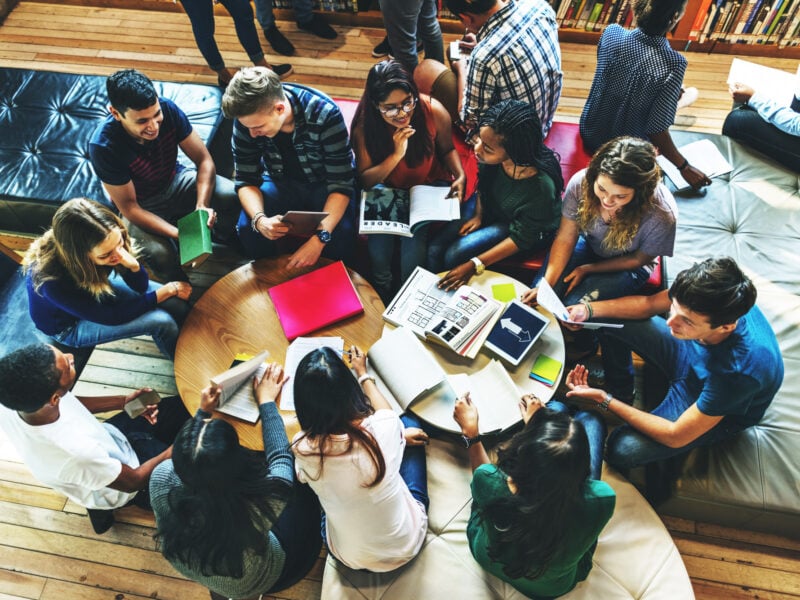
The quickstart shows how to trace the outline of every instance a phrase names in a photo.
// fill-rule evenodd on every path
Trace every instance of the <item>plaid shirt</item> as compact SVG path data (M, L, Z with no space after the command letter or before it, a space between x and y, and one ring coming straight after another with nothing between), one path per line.
M338 192L352 197L355 182L353 156L347 130L340 109L330 98L321 92L296 84L283 84L284 91L293 111L295 123L292 139L299 161L308 182L315 183L326 182L329 194ZM263 181L280 180L284 177L283 160L275 141L265 136L251 137L247 129L236 119L233 135L234 178L236 189L250 185L260 187Z
M549 131L560 96L562 83L561 57L557 31L558 27L553 9L543 0L509 0L507 5L492 15L477 33L478 42L470 56L465 90L463 120L472 126L480 117L482 111L501 100L515 99L529 103L535 107L541 122L544 136Z

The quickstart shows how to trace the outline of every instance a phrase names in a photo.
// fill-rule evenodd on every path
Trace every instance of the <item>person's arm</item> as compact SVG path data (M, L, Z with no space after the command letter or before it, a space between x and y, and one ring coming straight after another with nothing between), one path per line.
M431 107L436 128L436 138L435 142L437 155L448 170L453 176L454 180L451 185L450 196L458 196L459 202L463 203L466 183L466 178L460 158L453 144L451 118L445 107L435 98L431 98Z
M103 182L103 186L113 203L122 215L132 223L149 232L158 235L174 239L178 238L178 228L152 212L141 207L136 198L134 183L130 181L121 185L113 185Z
M123 410L126 404L139 397L143 393L152 391L152 388L146 387L134 391L127 395L91 396L93 397L76 397L90 413L94 414L113 411ZM157 405L149 405L141 416L151 424L156 424L158 414Z
M464 90L463 103L460 114L462 120L468 129L476 128L481 112L492 103L493 91L496 87L494 76L479 57L473 54L469 62L466 76L464 81L459 80L460 90Z
M284 425L276 404L276 399L288 378L280 364L276 363L269 363L264 375L259 382L254 382L255 395L259 406L259 410L262 420L262 434L266 461L270 479L276 479L281 480L291 485L294 480L294 468L293 459Z
M106 487L128 493L136 492L146 488L149 482L150 477L155 467L166 459L171 458L172 452L171 444L168 448L158 455L150 459L136 468L123 464L119 476Z
M680 152L675 145L670 133L669 128L649 135L650 141L658 148L660 153L664 156L678 168L683 178L696 190L700 188L711 184L711 180L699 169L688 163L688 161Z
M197 133L193 130L179 145L188 158L195 164L197 170L196 183L196 209L204 209L208 211L208 226L212 227L216 219L215 211L211 207L211 199L215 186L216 171L214 162L207 148Z
M758 112L759 115L766 121L787 134L800 137L800 114L789 107L779 105L778 103L761 93L755 92L749 99L747 103Z
M550 254L543 278L551 287L555 285L562 274L575 248L579 235L579 228L576 221L565 216L562 216L559 228L550 250ZM535 303L538 290L534 288L522 294L521 301L530 304Z
M410 127L396 130L393 135L393 151L382 163L374 164L367 151L363 133L363 125L355 128L352 134L352 139L356 157L356 165L361 184L365 189L369 189L383 182L403 159L406 153L408 140L416 131Z
M376 384L374 379L369 375L366 367L367 355L356 346L354 344L350 349L350 362L356 376L360 381L362 388L370 403L375 410L387 409L392 411L392 407L380 391Z
M471 260L456 266L445 274L438 283L438 287L448 291L456 289L462 285L467 284L476 271L476 264ZM518 252L519 248L511 238L507 237L496 245L476 256L486 267L501 260Z
M646 296L642 295L628 296L610 300L596 301L585 304L570 305L567 309L571 320L578 322L583 322L590 319L589 306L591 307L591 318L600 319L609 318L629 320L640 320L649 318L669 311L671 306L668 290L663 290L655 294Z
M459 424L463 436L470 439L478 438L479 434L479 417L477 408L472 402L468 392L456 400L453 416L455 421ZM480 466L491 462L481 440L478 440L470 445L468 449L471 469L473 472Z
M580 265L564 277L564 283L570 283L565 293L568 293L588 276L592 274L626 271L630 271L651 263L655 257L651 256L640 250L591 263Z

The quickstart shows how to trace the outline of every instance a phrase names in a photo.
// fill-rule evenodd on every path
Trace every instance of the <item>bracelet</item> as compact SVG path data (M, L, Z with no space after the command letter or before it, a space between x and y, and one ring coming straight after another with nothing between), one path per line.
M679 171L682 171L689 166L689 162L688 159L685 159L682 165L679 167L678 168Z
M173 294L174 295L178 295L179 291L178 285L175 281L170 284L170 288Z
M251 227L254 232L258 232L257 224L259 219L266 216L264 212L257 212L253 217L251 221Z
M363 385L367 380L371 380L374 384L375 382L375 377L368 373L365 373L358 378L358 383L363 386Z
M600 408L605 411L608 411L610 402L613 398L613 397L610 393L606 392L606 396L605 398L599 405Z
M583 301L580 303L585 306L588 313L587 321L593 318L593 310L589 301Z

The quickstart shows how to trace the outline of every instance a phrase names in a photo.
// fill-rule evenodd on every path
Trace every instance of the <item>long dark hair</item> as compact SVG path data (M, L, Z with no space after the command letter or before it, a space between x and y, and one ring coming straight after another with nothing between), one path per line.
M303 434L295 443L306 437L314 440L317 446L321 472L323 466L325 453L331 434L346 434L348 438L347 452L357 442L367 450L375 466L376 476L367 487L373 487L382 481L386 471L386 464L378 443L372 435L359 426L360 421L375 412L353 374L332 348L324 347L312 352L302 359L297 369L294 382L294 389L296 413Z
M570 518L582 495L582 489L589 475L590 463L588 439L582 425L566 414L542 407L531 419L524 429L515 435L498 453L497 467L511 478L517 489L516 493L493 499L480 511L479 516L492 531L488 554L491 559L497 561L504 555L504 572L511 578L525 577L535 579L545 572L548 566L558 555L561 543L570 524Z
M544 144L540 120L534 108L529 104L518 100L508 99L493 105L482 113L479 123L479 127L489 126L501 140L501 144L511 160L518 166L532 166L548 175L556 186L556 194L560 195L564 188L564 184L559 155Z
M378 104L384 101L394 91L399 89L418 99L410 123L417 133L409 138L405 161L408 166L413 168L419 165L435 151L433 141L427 133L425 117L418 90L412 76L400 62L393 60L386 60L373 65L368 74L364 92L356 110L351 126L352 130L358 129L362 132L367 152L374 164L381 163L390 155L394 148L392 137L393 131L383 118L378 109Z
M171 489L168 496L170 511L159 520L156 538L160 541L163 555L169 560L176 559L199 570L205 576L217 575L238 578L243 577L243 554L248 549L261 556L268 551L267 533L264 529L264 522L275 523L277 516L269 503L270 498L286 492L283 482L270 481L256 490L247 486L257 468L253 461L248 461L245 450L239 446L237 433L229 423L219 419L203 419L196 417L185 423L174 441L172 458L175 471L183 485Z

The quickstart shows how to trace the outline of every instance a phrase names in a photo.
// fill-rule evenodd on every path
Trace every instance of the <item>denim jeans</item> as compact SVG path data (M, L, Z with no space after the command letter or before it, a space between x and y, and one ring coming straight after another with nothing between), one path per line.
M443 40L440 26L437 16L437 0L380 0L380 6L389 42L392 49L392 55L412 73L418 62L418 57L416 45L418 38L423 44L425 57L444 63L444 55Z
M693 341L677 340L670 332L663 318L655 317L642 321L626 321L624 328L598 330L602 346L602 354L607 386L612 393L621 386L632 387L632 371L629 367L631 350L635 352L647 362L661 370L669 382L667 394L659 405L650 413L674 422L695 402L702 392L703 384L695 375L691 367L698 362L705 361L705 357L700 356ZM697 446L712 445L739 432L743 429L723 420L713 428L687 445L680 448L671 448L657 442L627 425L617 428L609 437L607 445L607 462L619 470L624 471L630 468L682 454Z
M174 357L179 331L179 325L171 314L162 308L155 308L126 323L112 325L80 320L66 330L52 336L57 341L68 346L77 348L96 345L117 340L143 335L151 336L161 352L170 359ZM128 301L138 296L138 293L130 289L120 277L112 275L110 282L115 292L114 302ZM153 291L162 286L151 281L147 291Z
M429 225L423 225L414 231L413 237L406 237L382 234L374 234L367 236L372 278L375 288L382 296L391 294L394 290L392 283L392 261L395 245L399 243L400 247L400 282L405 281L417 266L426 266L429 230Z
M258 22L264 30L271 28L275 21L272 4L272 0L255 0L256 16ZM312 0L292 0L292 5L295 15L296 22L305 24L312 20L313 16L313 4Z
M311 183L292 180L265 180L260 187L264 200L264 211L267 216L272 216L292 210L322 211L328 197L327 183ZM331 235L331 239L323 248L322 256L335 260L349 261L353 255L356 241L355 190L347 209ZM279 253L276 241L270 240L253 231L250 220L245 212L241 211L237 228L239 238L247 255L255 259L275 256Z
M590 458L590 478L597 480L601 479L604 448L607 430L605 422L596 412L579 410L571 408L559 401L552 400L547 403L547 408L555 411L568 413L583 426L587 436L589 446Z
M196 44L211 70L217 71L224 68L225 64L214 38L215 27L214 16L214 9L212 0L180 0L190 20ZM260 62L264 57L253 19L253 12L248 0L219 0L233 18L237 36L240 43L254 64Z
M565 296L568 285L562 280L577 267L581 265L593 263L605 260L593 251L583 236L579 236L574 250L563 271L553 289L567 307L584 301L593 301L618 298L637 293L643 288L649 277L650 273L648 269L643 266L630 271L621 271L588 275ZM547 269L550 257L549 252L540 271L532 283L532 287L537 287Z
M800 173L800 137L782 131L762 118L757 112L745 104L736 108L729 113L723 125L722 133L768 156L796 173Z

